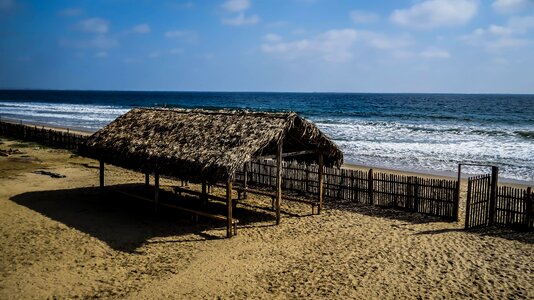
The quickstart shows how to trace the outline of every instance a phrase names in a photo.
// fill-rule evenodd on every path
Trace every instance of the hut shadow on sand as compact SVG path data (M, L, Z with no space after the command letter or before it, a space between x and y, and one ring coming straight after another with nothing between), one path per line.
M439 217L426 215L419 213L399 210L394 208L383 207L377 206L371 206L369 205L346 202L344 203L334 203L326 206L329 208L333 208L357 213L373 217L376 217L385 219L401 221L412 224L424 224L440 222L446 222L453 223L456 221L448 221L443 219Z
M223 223L201 218L198 223L193 221L190 214L177 210L162 208L155 213L153 204L108 191L103 192L97 187L71 189L31 192L24 193L11 197L12 201L37 212L45 216L98 239L116 250L131 253L146 243L152 243L150 239L155 238L176 237L167 242L193 241L189 239L182 239L177 237L194 234L194 240L201 241L224 238L225 228ZM273 223L273 213L252 210L246 207L238 206L234 213L240 218L240 224L245 227L266 226L258 224L265 221ZM177 198L169 192L161 191L162 201L180 201L181 205L193 207L199 203L198 199L189 199L185 197ZM113 186L122 190L130 191L143 194L144 184L125 184ZM222 203L210 202L206 209L214 213L224 212L227 206Z
M466 230L462 227L463 228L451 228L432 230L421 231L415 234L420 235L437 235L457 232L473 234L483 236L498 237L503 239L516 241L527 244L534 244L534 232L526 232L516 231L512 229L500 227L492 227L478 228Z

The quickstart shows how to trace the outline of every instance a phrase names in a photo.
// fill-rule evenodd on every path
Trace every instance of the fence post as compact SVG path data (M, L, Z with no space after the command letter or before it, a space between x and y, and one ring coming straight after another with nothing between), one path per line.
M468 179L467 196L466 200L466 204L465 221L464 219L465 225L465 229L469 229L470 223L471 197L472 182Z
M414 209L414 200L413 189L412 176L409 176L407 179L407 195L406 204L405 204L407 209L413 211Z
M368 200L370 205L373 205L374 201L373 196L373 169L370 169L368 173L368 194L369 198Z
M309 187L308 183L309 179L309 169L308 164L305 164L305 193L306 195L309 191Z
M343 197L343 190L344 178L345 180L343 169L339 169L339 183L337 194L337 200L341 201L344 200Z
M532 192L531 187L528 187L526 193L526 207L527 211L526 212L526 230L529 230L531 226L533 218L533 208L534 194L532 194Z
M461 164L458 164L458 176L456 186L455 202L453 208L453 215L456 219L457 223L459 220L459 209L461 182Z
M319 159L318 157L319 162L318 171L318 197L319 203L317 213L320 214L323 206L324 183L324 170L323 157L323 153L319 153Z
M494 166L492 166L492 174L490 195L489 212L489 226L493 225L494 221L495 211L495 207L497 195L498 174L498 167Z
M414 207L413 211L415 212L419 212L420 203L419 194L419 181L421 181L423 180L416 177L414 177Z

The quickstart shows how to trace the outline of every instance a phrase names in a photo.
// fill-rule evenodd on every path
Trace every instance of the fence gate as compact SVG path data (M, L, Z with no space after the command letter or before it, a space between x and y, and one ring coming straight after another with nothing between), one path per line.
M466 207L465 229L488 226L493 225L494 221L495 205L497 190L498 170L496 167L492 167L492 173L468 178L468 185Z
M486 175L482 175L468 178L467 202L465 224L465 229L480 227L488 225L489 217L490 192L491 180L491 173Z

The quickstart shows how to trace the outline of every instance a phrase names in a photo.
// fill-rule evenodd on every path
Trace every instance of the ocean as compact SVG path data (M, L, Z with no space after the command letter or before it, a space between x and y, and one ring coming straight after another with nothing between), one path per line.
M356 93L279 93L257 92L146 92L4 90L0 94L0 118L92 131L96 131L133 107L223 108L276 111L294 111L317 124L320 129L337 143L344 152L346 162L366 166L449 175L455 174L459 162L499 165L501 178L532 183L534 179L534 95L444 94L378 94ZM487 169L470 167L466 171L471 174L486 173Z

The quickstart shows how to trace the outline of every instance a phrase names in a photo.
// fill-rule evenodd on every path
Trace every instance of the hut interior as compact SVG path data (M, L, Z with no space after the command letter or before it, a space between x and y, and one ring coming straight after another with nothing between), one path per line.
M226 189L226 197L227 213L226 217L228 238L235 232L236 223L232 217L232 190L236 171L243 170L248 162L262 158L271 158L277 160L277 186L275 194L276 222L280 223L280 201L282 197L282 159L287 158L301 162L318 164L321 173L323 166L340 166L343 161L343 155L339 148L312 123L292 112L276 113L229 110L172 109L156 108L134 108L92 135L79 150L82 155L100 160L100 186L104 188L104 164L110 164L145 173L145 184L149 184L149 174L153 174L155 185L153 203L158 207L159 179L161 175L202 184L202 191L198 196L205 201L213 197L209 195L206 186L223 183ZM319 177L319 214L322 206L322 173ZM247 188L245 179L245 186L240 189L245 192L254 191Z

